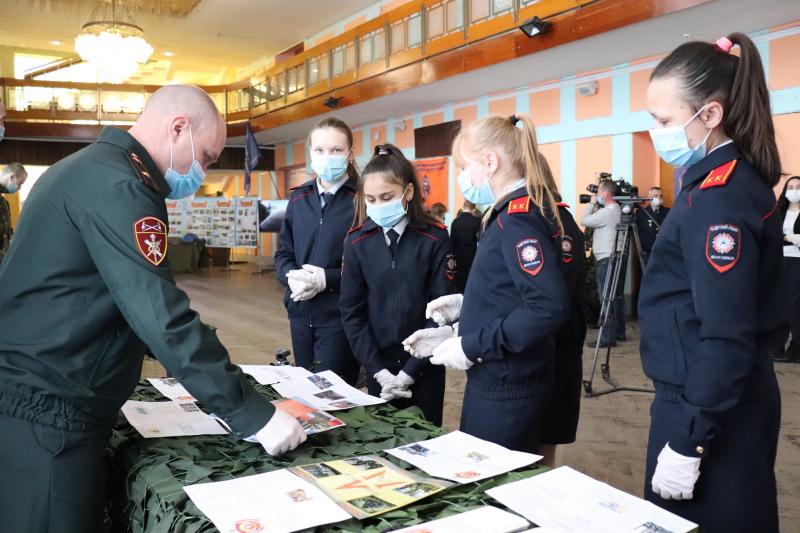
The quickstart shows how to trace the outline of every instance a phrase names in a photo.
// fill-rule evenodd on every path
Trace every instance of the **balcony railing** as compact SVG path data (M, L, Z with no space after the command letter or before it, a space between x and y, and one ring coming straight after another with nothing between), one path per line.
M240 122L278 110L381 74L517 28L521 22L535 16L546 18L603 0L414 0L289 59L275 67L230 85L204 87L211 96L229 124ZM5 102L9 121L87 124L121 124L133 122L157 86L133 85L105 85L9 79L0 79L0 92Z

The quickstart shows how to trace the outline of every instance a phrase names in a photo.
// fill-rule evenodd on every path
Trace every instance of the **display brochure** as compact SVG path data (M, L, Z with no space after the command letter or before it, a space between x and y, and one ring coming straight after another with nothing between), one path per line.
M215 418L201 411L195 403L190 401L178 401L148 402L127 400L122 407L122 412L130 424L145 438L175 437L180 436L211 435L227 434L229 432Z
M527 529L530 525L527 520L516 515L492 506L487 506L444 518L394 531L394 533L509 533L520 532Z
M308 376L302 379L278 383L271 385L278 393L287 398L298 398L319 409L327 411L349 409L358 406L373 405L385 403L385 400L369 395L349 385L340 376L329 370Z

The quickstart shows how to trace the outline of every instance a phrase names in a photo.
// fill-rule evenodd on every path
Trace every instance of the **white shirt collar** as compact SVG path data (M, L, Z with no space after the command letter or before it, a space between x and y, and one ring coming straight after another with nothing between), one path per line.
M707 155L711 153L722 147L732 143L733 142L731 139L727 139L729 140L723 142L709 152L708 153Z
M385 238L387 245L391 244L387 235L389 230L391 229L395 230L398 234L398 243L408 225L408 218L409 217L405 216L394 226L390 228L382 228Z
M330 193L335 195L340 188L347 182L348 176L345 174L339 182L332 184L328 190L325 190L322 185L321 179L317 177L316 181L320 197L324 193Z

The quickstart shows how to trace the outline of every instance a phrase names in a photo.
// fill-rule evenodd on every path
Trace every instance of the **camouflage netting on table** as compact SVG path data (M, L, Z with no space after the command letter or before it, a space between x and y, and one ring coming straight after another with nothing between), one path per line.
M213 532L218 530L191 502L181 487L194 483L226 480L292 466L379 452L383 450L443 435L446 431L426 421L417 408L398 410L385 404L366 408L360 407L334 413L348 426L312 436L299 448L276 459L267 455L259 445L238 440L232 436L210 436L143 439L123 418L114 431L109 449L109 505L116 531L179 533ZM546 469L540 467L522 470L482 481L455 486L416 504L367 520L351 520L317 528L318 532L366 532L375 533L412 525L462 512L488 503L503 507L483 493L490 488L541 473ZM131 396L131 400L156 401L167 399L143 380ZM271 400L280 396L270 387L253 383L258 391ZM406 463L384 453L379 454L420 476L425 474Z

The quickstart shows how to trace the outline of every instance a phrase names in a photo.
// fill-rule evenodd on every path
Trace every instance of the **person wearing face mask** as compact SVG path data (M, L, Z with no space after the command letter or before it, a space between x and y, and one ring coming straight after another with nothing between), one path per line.
M0 269L0 429L0 509L4 531L51 531L56 523L60 532L77 533L103 531L105 488L104 452L120 409L139 381L144 352L152 353L209 411L223 417L238 437L254 436L269 454L278 454L298 446L306 437L301 425L253 389L215 334L190 307L187 295L177 287L166 258L168 229L165 199L179 190L179 195L195 193L196 176L217 159L225 144L226 127L211 98L198 87L174 85L153 92L137 122L127 131L111 127L104 128L96 142L50 167L41 177L27 199L14 241Z
M654 244L660 229L670 210L668 207L664 206L662 189L659 187L651 187L648 193L648 197L653 198L648 205L638 210L635 215L635 220L638 230L641 246L646 258L650 256Z
M24 167L19 163L12 163L5 166L0 173L0 261L1 263L10 245L13 234L13 229L10 206L4 195L17 193L22 185L26 180L28 175Z
M650 133L656 151L665 162L685 168L680 191L656 241L643 279L639 301L642 365L655 387L645 472L645 497L654 503L697 524L708 533L778 532L779 528L774 468L780 423L780 395L770 352L786 338L785 298L782 277L783 223L773 190L780 178L781 166L773 126L768 91L759 50L747 36L735 32L712 43L686 42L659 63L651 75L646 97L648 110L656 121ZM738 44L738 55L731 51Z
M603 302L607 275L616 239L616 229L621 219L621 208L614 198L617 192L616 185L610 181L604 181L599 184L597 193L585 210L580 220L582 226L593 229L592 242L592 253L596 262L596 279L598 300ZM604 328L602 337L599 341L599 347L603 348L616 345L616 341L626 341L624 301L623 297L624 283L624 270L617 288L610 323Z
M359 183L354 224L345 241L340 302L343 324L354 353L366 370L369 393L392 402L398 408L417 405L429 421L441 426L445 380L445 368L410 356L404 350L403 340L420 328L430 328L443 339L452 336L452 327L437 328L435 322L425 319L425 308L428 301L451 293L456 275L447 228L425 212L413 166L394 145L376 146L374 156L365 168Z
M786 338L776 346L775 361L782 362L800 363L800 215L800 176L792 176L786 182L779 198L779 211L783 221L783 228L784 240L783 245L785 293L788 300L788 319L790 327L791 341L788 347L784 350Z
M317 372L331 369L350 384L355 386L359 372L358 362L353 355L342 325L339 303L343 243L354 217L354 198L356 194L358 174L353 161L353 134L348 125L337 118L326 118L311 131L308 139L313 179L293 189L279 235L278 247L274 255L276 274L280 283L286 287L284 302L288 312L293 351L297 365Z
M464 294L444 296L428 303L426 315L441 325L459 321L452 336L442 342L436 333L443 328L419 330L404 342L413 356L422 358L429 357L432 364L466 371L467 377L460 424L461 431L515 450L535 453L542 443L542 431L552 396L555 343L556 333L570 316L570 298L561 269L563 228L556 199L548 186L532 120L526 115L503 116L491 115L471 123L461 130L454 143L453 154L461 173L458 180L465 198L474 203L491 206L484 218L484 228Z

